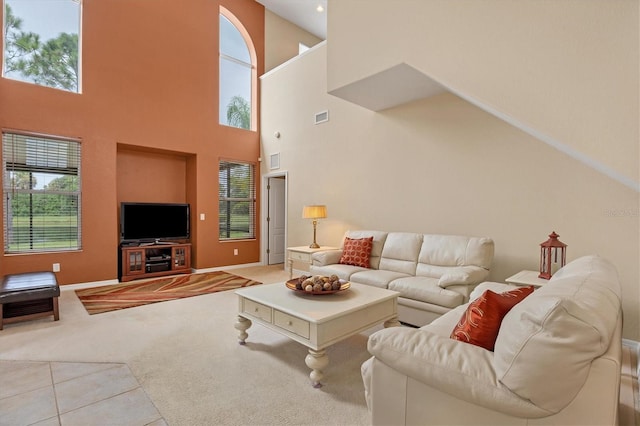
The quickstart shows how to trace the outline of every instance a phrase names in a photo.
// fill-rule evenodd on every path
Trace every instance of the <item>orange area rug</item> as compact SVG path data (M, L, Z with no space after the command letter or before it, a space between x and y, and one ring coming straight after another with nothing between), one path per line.
M221 271L206 273L182 275L157 279L89 288L74 291L90 315L155 303L195 296L260 284L259 282Z

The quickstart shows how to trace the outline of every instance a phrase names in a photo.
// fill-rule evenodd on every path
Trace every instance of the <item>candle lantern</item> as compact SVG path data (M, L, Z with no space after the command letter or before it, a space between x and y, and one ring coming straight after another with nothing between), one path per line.
M566 249L567 245L558 240L559 235L554 232L552 232L549 236L548 240L540 244L541 250L539 272L540 270L539 278L545 279L549 280L552 276L552 264L556 264L560 263L560 268L566 264Z

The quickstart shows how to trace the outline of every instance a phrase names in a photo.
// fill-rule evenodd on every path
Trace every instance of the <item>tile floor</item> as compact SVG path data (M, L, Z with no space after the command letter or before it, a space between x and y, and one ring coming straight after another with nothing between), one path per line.
M126 364L118 363L31 362L22 361L0 361L0 376L2 380L0 387L0 426L11 426L34 425L43 426L102 425L163 426L167 425Z
M121 426L168 426L126 364L116 363L40 362L34 361L0 361L0 426L92 426L116 425ZM638 384L636 356L627 350L623 370L623 386L632 389L620 390L629 396L621 399L621 409L628 406L628 409L621 410L620 424L640 426Z

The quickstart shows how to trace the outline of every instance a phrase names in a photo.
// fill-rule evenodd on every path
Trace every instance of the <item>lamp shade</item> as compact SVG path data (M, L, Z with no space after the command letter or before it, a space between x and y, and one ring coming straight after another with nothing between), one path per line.
M303 207L302 217L306 219L319 219L327 217L327 210L325 205L309 205Z

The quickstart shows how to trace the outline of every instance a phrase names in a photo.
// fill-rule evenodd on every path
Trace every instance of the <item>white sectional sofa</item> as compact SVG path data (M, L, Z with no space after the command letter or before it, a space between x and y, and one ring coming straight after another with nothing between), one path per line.
M369 336L368 349L373 356L363 364L362 371L367 401L373 424L468 425L617 425L622 353L621 335L622 321L620 286L615 266L599 256L585 256L568 264L554 275L550 281L515 305L498 324L498 332L493 352L478 346L452 339L450 335L468 306L463 305L420 329L404 327L381 330ZM472 300L488 288L498 292L515 288L501 283L483 283L473 291Z
M369 268L339 263L343 252L344 238L340 249L313 253L310 273L329 276L333 274L352 282L390 289L399 292L398 308L400 321L411 325L420 326L427 324L439 316L468 301L470 294L474 287L488 277L494 253L494 243L490 238L396 232L359 230L345 232L345 238L357 239L373 237Z

